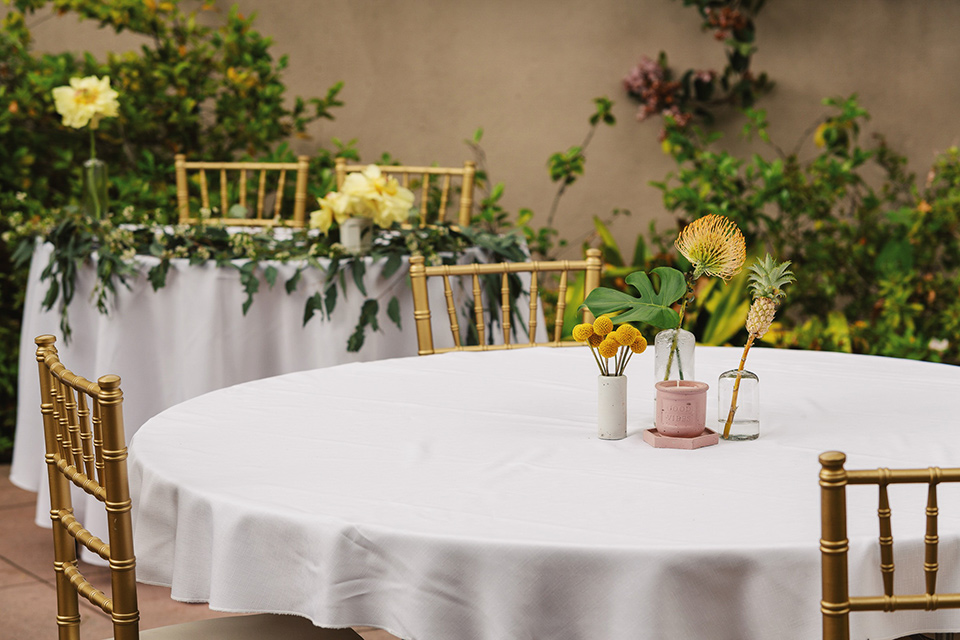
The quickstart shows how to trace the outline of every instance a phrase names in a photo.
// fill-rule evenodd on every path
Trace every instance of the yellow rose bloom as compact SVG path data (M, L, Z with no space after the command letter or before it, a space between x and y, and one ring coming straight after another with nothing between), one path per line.
M598 348L599 346L604 340L603 336L593 333L588 337L587 341L592 348Z
M644 352L647 347L647 342L643 335L638 332L638 334L634 341L630 346L631 351L635 354L640 354Z
M110 87L110 79L108 75L101 78L90 76L83 78L70 78L70 85L54 88L52 92L56 110L63 117L63 125L79 129L90 123L91 129L96 129L101 118L118 116L118 93Z
M578 342L586 342L593 333L593 328L591 324L587 323L583 323L575 326L572 332L572 337Z
M400 185L396 178L384 176L377 165L370 165L361 172L348 174L340 190L341 193L347 194L350 198L350 215L371 218L375 224L386 229L397 222L405 222L415 199L412 191Z
M634 341L639 331L631 325L627 324L622 324L611 334L617 342L623 346L630 346Z
M318 202L321 208L310 213L310 228L319 229L322 233L327 234L334 219L340 224L350 217L348 211L350 204L350 197L346 194L338 192L330 192L322 198L318 198Z
M598 348L598 351L601 356L605 358L612 358L616 355L621 345L613 338L608 336L607 338L604 338Z
M596 318L593 324L593 331L598 335L605 336L613 330L613 324L611 319L607 316L601 316Z

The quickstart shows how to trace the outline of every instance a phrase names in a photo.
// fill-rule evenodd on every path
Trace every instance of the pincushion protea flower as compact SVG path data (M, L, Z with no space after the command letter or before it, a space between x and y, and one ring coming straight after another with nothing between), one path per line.
M622 376L626 366L632 355L641 353L646 349L647 343L640 331L628 324L622 324L615 329L611 318L605 315L597 317L593 324L587 323L578 324L573 329L572 334L575 340L588 343L603 376ZM613 374L609 365L609 358L614 358Z
M789 268L791 261L776 263L771 255L767 254L763 259L756 262L750 267L750 287L754 300L747 315L746 326L749 335L742 355L732 393L731 405L722 435L724 439L728 438L737 407L737 401L741 377L749 350L755 340L761 338L768 331L780 302L785 295L783 287L796 280Z
M687 225L681 232L675 243L676 249L693 265L693 280L704 274L717 277L727 281L741 271L745 258L745 240L742 233L734 222L724 216L713 214L709 214Z

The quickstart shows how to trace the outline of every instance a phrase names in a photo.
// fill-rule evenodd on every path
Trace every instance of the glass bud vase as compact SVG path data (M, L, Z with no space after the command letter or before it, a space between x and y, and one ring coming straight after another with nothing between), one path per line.
M751 440L758 438L760 429L759 382L757 375L747 370L740 371L739 385L737 385L737 370L729 370L719 376L718 385L718 405L717 432L723 439L736 441ZM729 431L725 433L725 428L734 398L736 392L735 403L735 410Z
M369 253L372 247L373 231L373 223L370 218L360 217L351 217L340 224L341 244L343 244L347 252L354 254L360 254L364 255Z
M695 336L691 332L681 329L667 329L655 334L655 357L654 366L655 382L667 380L695 380L694 364Z
M83 213L89 218L100 219L106 215L108 208L108 176L106 163L98 158L91 158L83 163L83 189L81 205Z

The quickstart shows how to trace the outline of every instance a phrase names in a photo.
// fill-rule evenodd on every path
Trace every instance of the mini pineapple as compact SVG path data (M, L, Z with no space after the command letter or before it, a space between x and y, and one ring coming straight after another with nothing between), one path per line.
M761 338L768 330L774 318L779 303L779 299L784 296L783 287L796 279L788 268L792 262L788 261L776 264L771 255L767 254L764 259L757 261L751 266L750 285L754 299L749 311L746 322L746 328L749 334Z

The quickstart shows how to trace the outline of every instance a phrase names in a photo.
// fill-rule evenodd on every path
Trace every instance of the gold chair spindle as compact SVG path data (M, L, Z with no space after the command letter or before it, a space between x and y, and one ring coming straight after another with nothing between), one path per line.
M472 277L473 288L472 288L474 303L475 326L478 334L478 341L480 345L485 345L485 328L482 292L479 276L479 271L475 268Z
M438 212L438 222L446 222L447 216L447 206L451 184L451 176L447 173L444 177L441 193L441 197Z
M941 469L934 467L930 467L929 475L928 498L926 508L925 556L924 567L926 591L926 595L933 595L936 591L936 584L938 568L938 518L937 487L942 477Z
M239 205L242 207L246 207L247 179L247 172L244 168L240 170L239 193Z
M509 346L510 342L511 316L509 275L506 271L502 274L501 283L501 322L503 330L504 344Z
M258 185L257 208L257 213L256 215L257 219L262 219L263 215L266 188L266 170L261 170L260 173Z
M880 532L879 541L881 561L880 567L884 588L884 595L893 597L894 573L895 567L893 553L893 541L891 523L891 511L888 496L888 487L890 474L888 469L880 469L881 479L879 486L879 498L878 515Z
M286 170L281 170L279 177L276 195L274 211L274 217L279 219L281 212L281 205L283 200Z
M460 329L457 317L454 298L450 281L449 276L444 273L443 281L448 314L450 322L450 326L454 342L456 346L460 346Z
M209 211L211 207L210 202L208 186L205 170L199 170L199 175L201 190L201 196L202 206Z
M422 174L421 195L420 201L421 205L420 209L420 227L423 228L427 226L428 222L428 214L430 175L426 173ZM443 220L438 219L438 223Z
M228 186L226 170L221 168L220 173L220 184L221 206L221 215L225 217L229 216L229 209Z
M91 478L98 479L96 471L94 450L93 443L93 436L90 423L90 412L87 401L87 394L81 393L78 397L78 412L80 436L82 445L82 452L84 464L82 469L86 475Z
M536 330L538 326L538 305L539 295L538 276L539 272L535 270L531 272L531 281L529 294L530 298L529 308L530 312L528 323L529 331L529 344L533 345L536 341ZM536 269L536 263L533 268Z
M554 331L554 340L557 344L561 341L566 305L566 291L567 289L568 265L565 260L558 289L558 293L555 324Z

